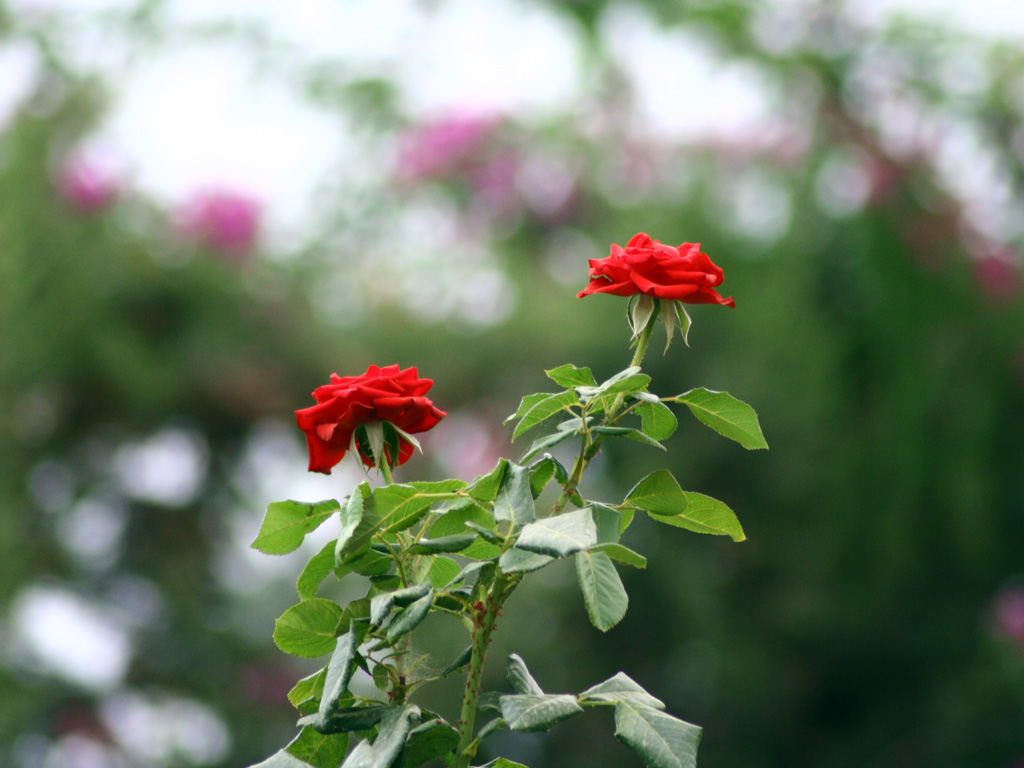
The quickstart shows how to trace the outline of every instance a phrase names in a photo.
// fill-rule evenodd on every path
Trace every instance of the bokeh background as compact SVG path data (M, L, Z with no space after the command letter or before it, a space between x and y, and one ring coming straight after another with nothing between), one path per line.
M303 554L273 559L247 550L269 500L341 497L359 478L350 469L311 478L292 414L328 376L396 362L436 379L435 402L451 412L402 475L469 478L524 450L500 423L524 394L545 388L542 370L571 361L610 376L629 360L622 300L573 297L586 281L586 262L641 230L665 242L698 241L724 271L738 308L695 307L690 344L648 357L655 391L668 395L698 386L727 390L756 407L772 451L748 453L685 417L666 454L608 446L588 493L611 498L666 462L685 487L719 497L736 509L750 539L742 544L636 523L626 542L651 557L648 570L623 574L632 599L627 619L604 636L589 625L570 567L553 566L512 601L489 672L491 686L502 687L501 653L519 651L546 690L576 692L622 669L665 700L672 712L705 727L701 768L1018 768L1024 764L1024 185L1024 23L1007 3L591 0L437 0L233 3L0 0L0 764L17 768L237 768L261 760L291 739L295 716L284 694L314 663L284 656L271 644L272 620L291 604ZM497 747L533 767L639 765L599 711L561 725L548 736L503 736Z

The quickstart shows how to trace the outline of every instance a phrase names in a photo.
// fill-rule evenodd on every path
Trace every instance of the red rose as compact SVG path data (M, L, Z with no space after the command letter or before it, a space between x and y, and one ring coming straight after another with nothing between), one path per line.
M298 425L306 434L310 460L308 470L330 474L331 468L341 461L353 442L353 435L359 427L376 422L388 422L403 432L411 434L429 430L447 414L434 406L431 400L423 395L433 386L433 380L419 378L415 366L402 371L397 364L382 369L372 364L362 376L341 377L332 373L331 383L316 388L312 394L318 404L295 412ZM393 467L402 464L413 454L414 445L398 433L399 448L397 461L391 461ZM364 463L372 467L375 462L360 443L357 447Z
M684 243L677 248L665 245L641 232L630 240L625 248L612 244L609 257L589 260L591 281L585 289L578 293L578 298L595 293L607 293L618 296L645 294L655 298L697 304L718 304L735 307L732 297L726 299L713 289L723 281L723 271L711 262L708 256L700 251L700 244Z

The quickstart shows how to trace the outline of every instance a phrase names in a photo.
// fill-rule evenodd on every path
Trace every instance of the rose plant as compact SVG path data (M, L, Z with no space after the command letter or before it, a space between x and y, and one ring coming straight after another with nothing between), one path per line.
M433 383L411 368L371 366L363 376L337 377L314 391L315 405L296 411L297 423L307 436L311 471L328 472L351 451L380 476L374 488L369 477L342 499L308 503L288 501L271 504L252 547L272 555L297 550L306 534L332 519L338 536L310 560L297 579L298 602L277 619L273 638L283 651L305 658L330 657L323 669L297 682L287 697L299 712L297 737L258 768L413 768L429 763L468 768L485 740L500 729L539 732L597 705L614 707L615 734L651 768L694 767L701 728L665 713L663 703L622 672L577 694L547 693L531 675L523 659L512 653L506 663L509 692L482 692L482 672L499 613L524 578L559 559L573 558L589 619L604 632L622 620L629 601L616 567L645 567L647 560L622 542L637 512L668 526L744 540L743 528L725 503L683 488L664 468L641 478L620 503L587 499L580 488L583 475L607 439L625 439L658 449L678 428L671 404L684 404L701 422L748 449L767 448L754 410L726 393L699 388L664 398L653 393L641 365L658 320L664 322L669 342L677 324L686 332L691 324L683 303L736 306L715 291L724 275L696 245L666 246L640 233L623 248L613 244L609 258L590 260L590 283L578 296L600 293L631 297L628 312L635 350L628 367L599 382L588 368L568 364L546 371L556 391L526 395L513 415L513 440L534 429L548 426L516 462L502 457L491 471L472 480L394 482L393 471L407 460L417 444L413 434L429 430L446 415L425 396ZM468 645L429 665L412 642L429 614L447 615L466 626ZM466 680L459 714L431 711L420 690L439 679L459 672ZM318 594L330 577L365 580L365 595L344 605ZM570 469L547 451L571 440L579 447ZM352 682L360 669L373 680L375 695ZM521 766L500 756L485 765L496 768Z

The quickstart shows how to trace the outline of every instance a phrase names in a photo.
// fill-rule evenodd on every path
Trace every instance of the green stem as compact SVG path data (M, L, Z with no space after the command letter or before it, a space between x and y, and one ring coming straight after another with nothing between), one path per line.
M460 738L452 768L467 768L475 755L474 734L475 716L482 685L482 673L487 652L498 614L503 603L511 592L510 585L505 574L498 570L488 595L482 605L482 610L476 612L473 622L474 626L472 637L472 653L468 670L459 723Z
M394 481L391 468L385 456L384 460L377 466L382 475L386 484L390 485L394 483Z

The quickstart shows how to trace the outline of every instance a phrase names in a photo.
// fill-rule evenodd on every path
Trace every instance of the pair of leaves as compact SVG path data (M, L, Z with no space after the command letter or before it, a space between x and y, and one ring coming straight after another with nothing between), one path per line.
M668 470L659 470L642 479L627 495L625 503L642 510L657 521L696 532L709 534L728 535L736 541L743 541L745 537L742 527L732 510L722 502L702 494L683 491L674 477Z
M584 706L615 705L616 737L632 748L648 768L695 768L697 748L702 734L700 728L663 712L665 705L622 672L578 695L545 693L530 674L521 658L512 653L507 662L507 678L515 693L500 697L499 704L503 719L510 729L520 731L548 730L558 723L583 711Z

